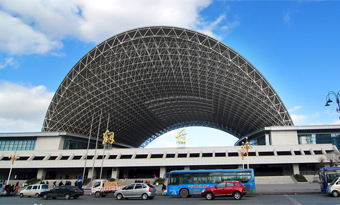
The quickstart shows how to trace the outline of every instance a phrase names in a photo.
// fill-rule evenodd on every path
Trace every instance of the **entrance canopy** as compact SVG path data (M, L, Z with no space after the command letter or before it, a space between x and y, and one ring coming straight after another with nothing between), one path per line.
M98 130L101 136L108 129L114 133L116 142L135 147L143 147L162 134L174 129L191 126L203 126L215 128L229 133L239 138L262 128L272 126L293 125L290 115L276 92L258 70L242 56L231 48L219 41L203 34L186 29L171 27L157 26L140 28L124 32L108 39L98 45L77 62L67 75L56 92L48 109L43 125L43 131L64 131L87 136L91 133L93 137L97 136Z

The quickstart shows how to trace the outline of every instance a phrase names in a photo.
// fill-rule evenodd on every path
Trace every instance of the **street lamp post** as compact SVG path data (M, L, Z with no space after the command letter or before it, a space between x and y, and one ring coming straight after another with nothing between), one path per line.
M20 158L17 154L16 156L16 150L14 154L15 155L11 155L10 154L9 159L11 159L12 163L11 164L10 170L7 182L7 186L9 183L9 182L12 170L13 165L15 160L19 159Z
M337 106L336 110L338 114L340 111L340 91L338 91L338 93L333 92L335 91L330 91L326 97L326 102L325 106L330 106L330 104L328 104L333 102L330 98L331 95L334 95L336 100L338 108ZM340 117L339 118L340 120Z

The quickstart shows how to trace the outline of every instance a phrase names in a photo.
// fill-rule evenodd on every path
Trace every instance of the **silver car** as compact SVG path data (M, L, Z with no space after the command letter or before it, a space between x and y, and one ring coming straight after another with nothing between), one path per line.
M144 200L148 199L152 199L155 197L156 193L156 188L150 184L146 183L135 183L128 185L120 190L117 190L114 194L114 198L115 196L118 200L125 199L135 197L135 198L140 197Z

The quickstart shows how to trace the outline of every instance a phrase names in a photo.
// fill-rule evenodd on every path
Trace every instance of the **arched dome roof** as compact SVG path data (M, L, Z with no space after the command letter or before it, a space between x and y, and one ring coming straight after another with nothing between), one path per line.
M109 123L109 130L115 132L115 141L134 147L143 147L157 137L166 132L177 128L191 126L203 126L215 128L230 133L239 138L264 127L271 126L293 125L290 115L278 95L264 77L254 66L238 53L228 46L217 40L198 32L186 29L173 27L158 26L139 28L124 32L114 36L99 44L78 61L66 76L53 97L45 118L42 131L65 131L83 135L89 135L91 127L92 116L94 116L92 131L92 135L96 137L101 113L100 133L104 133Z

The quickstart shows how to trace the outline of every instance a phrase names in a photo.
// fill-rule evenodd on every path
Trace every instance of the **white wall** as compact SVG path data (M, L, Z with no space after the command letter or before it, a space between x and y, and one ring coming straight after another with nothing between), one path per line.
M295 130L289 131L291 130L285 131L274 131L272 130L270 135L271 137L271 145L298 145L298 138L297 131Z
M62 150L63 148L65 138L61 136L59 137L38 137L36 143L35 150Z

